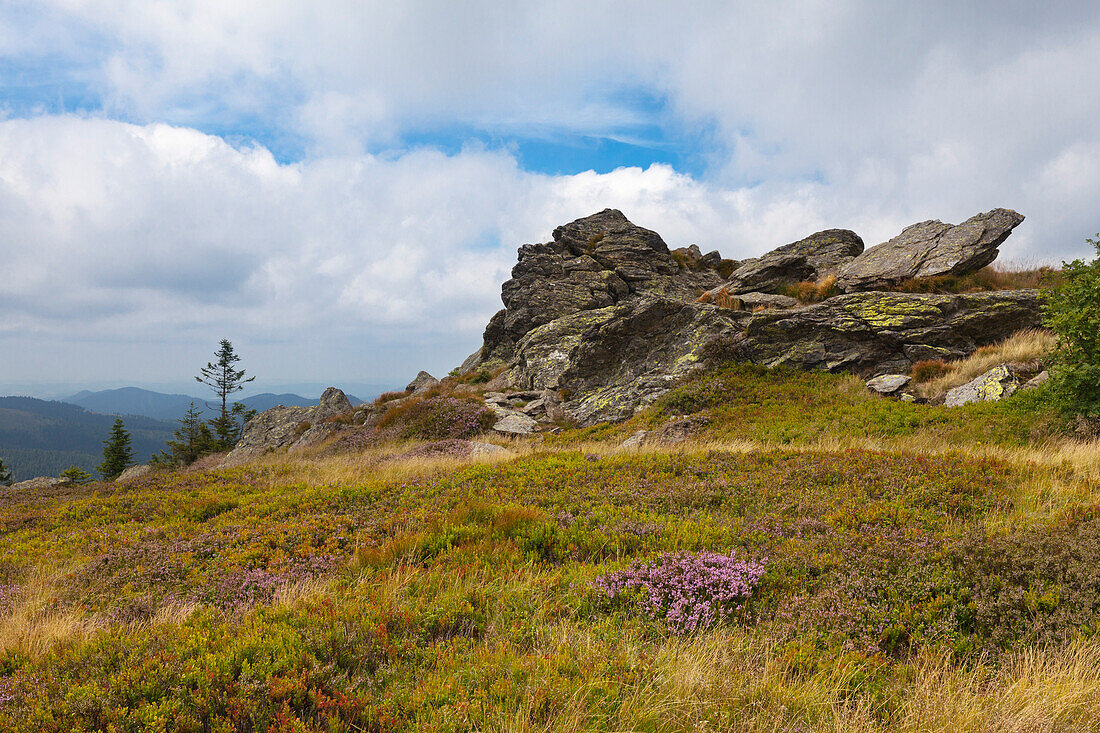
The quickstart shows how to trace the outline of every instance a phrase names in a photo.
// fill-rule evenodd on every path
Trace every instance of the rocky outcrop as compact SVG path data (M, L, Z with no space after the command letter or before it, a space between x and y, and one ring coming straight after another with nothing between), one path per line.
M411 382L406 386L405 391L416 393L430 388L440 383L439 380L426 371L421 370Z
M143 477L152 471L152 467L147 464L141 464L132 466L124 470L116 479L116 481L128 481Z
M864 251L864 244L861 238L852 231L841 229L832 229L813 234L806 238L777 248L759 258L745 261L733 272L725 286L729 292L737 294L754 292L774 293L802 281L818 281L830 275L836 275L840 269Z
M20 482L14 483L8 488L11 490L30 490L35 491L73 484L71 480L67 478L49 477L36 477L31 479Z
M913 226L870 258L858 236L847 230L828 230L784 246L756 260L743 263L727 280L701 262L731 262L688 246L671 252L656 233L633 225L619 211L607 210L556 229L552 243L521 246L517 265L501 290L505 308L494 316L485 331L483 348L464 362L460 372L493 369L497 405L544 422L566 416L582 425L626 419L661 396L693 369L731 359L767 365L852 372L867 377L907 373L917 360L963 358L979 347L1040 324L1037 294L1028 290L947 295L855 291L806 306L787 296L766 292L797 282L845 275L858 286L873 268L881 282L892 281L905 259L903 242L911 242L909 272L919 275L962 271L987 264L1021 216L999 209L954 227L933 221Z
M278 406L257 415L246 424L241 438L225 460L224 465L234 465L273 451L318 444L332 429L324 426L325 419L351 411L353 407L344 392L334 387L329 387L323 393L319 405L294 407Z
M990 264L997 256L999 247L1025 218L1014 210L994 209L954 226L937 220L926 221L906 227L897 237L867 250L840 269L837 285L846 292L871 290L896 283L909 278L965 274Z
M608 209L555 229L550 243L522 245L511 278L502 286L502 298L505 308L492 318L485 332L485 343L477 360L468 360L462 367L468 371L478 365L506 364L513 358L516 345L531 330L569 315L602 309L644 294L657 294L691 300L705 290L722 283L717 271L708 268L694 269L680 264L657 233L634 225L620 211Z

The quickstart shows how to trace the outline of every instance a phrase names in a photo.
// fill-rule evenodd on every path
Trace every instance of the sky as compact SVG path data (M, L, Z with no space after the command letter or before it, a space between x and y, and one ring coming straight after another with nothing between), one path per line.
M521 243L548 241L555 226L612 206L661 235L671 248L691 244L740 260L829 227L853 228L871 246L926 218L956 223L993 207L1014 208L1028 217L1002 248L1002 261L1023 264L1053 263L1092 254L1085 240L1100 229L1100 2L897 2L838 0L823 2L373 2L361 0L0 0L0 393L58 394L86 387L185 387L228 337L257 388L311 384L403 384L423 368L441 377L478 347Z

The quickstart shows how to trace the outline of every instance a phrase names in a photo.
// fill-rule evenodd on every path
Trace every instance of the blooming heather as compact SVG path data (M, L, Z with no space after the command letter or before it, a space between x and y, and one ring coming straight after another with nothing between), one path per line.
M601 576L591 586L613 600L634 590L644 610L651 619L663 618L674 633L686 634L730 618L742 608L764 574L766 558L756 561L740 561L733 557L710 551L666 553L655 563L636 563L627 569Z

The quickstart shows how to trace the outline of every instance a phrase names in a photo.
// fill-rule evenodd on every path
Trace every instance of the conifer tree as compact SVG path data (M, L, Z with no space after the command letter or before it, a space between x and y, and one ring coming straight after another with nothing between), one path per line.
M0 459L0 485L5 486L12 486L12 472L10 468L6 466L2 459Z
M184 417L179 419L180 427L174 431L174 440L167 441L168 452L162 451L160 456L154 457L154 462L173 466L188 465L202 456L218 450L217 441L209 427L201 418L201 413L193 400Z
M96 468L104 480L112 480L116 478L128 467L134 464L131 445L131 437L124 427L124 423L120 417L116 417L109 436L104 442L103 462Z
M217 450L230 450L240 437L241 425L238 420L248 408L228 405L229 395L244 389L244 385L254 380L255 376L245 377L246 371L235 367L240 358L235 352L229 339L221 339L219 350L215 353L216 361L208 363L201 371L201 375L195 377L197 381L210 387L220 400L220 411L218 416L208 422L217 440Z
M87 472L75 465L72 465L60 474L60 478L66 478L79 485L90 483L94 478Z

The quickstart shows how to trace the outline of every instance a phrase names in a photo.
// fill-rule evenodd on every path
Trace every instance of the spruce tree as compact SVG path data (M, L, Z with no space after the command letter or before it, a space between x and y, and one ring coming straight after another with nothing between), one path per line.
M180 427L174 431L174 440L167 441L168 452L161 451L161 457L154 457L155 462L173 466L188 465L204 455L214 452L218 449L217 441L209 427L201 418L201 413L193 400L184 417L179 419Z
M230 450L240 437L241 427L237 419L246 408L228 405L229 395L244 389L245 384L253 381L255 376L245 378L246 370L234 368L240 358L235 352L229 339L221 339L219 350L215 353L216 361L208 363L199 376L195 377L197 381L210 387L220 400L220 411L217 417L208 422L217 440L217 449L222 450Z
M60 478L66 478L79 485L90 483L94 478L87 472L75 465L72 465L60 474Z
M134 464L131 445L131 436L126 430L121 417L116 417L109 436L104 442L103 462L96 468L104 480L112 480L116 478L128 467Z
M0 485L5 486L11 486L13 482L11 469L5 465L2 459L0 459Z

